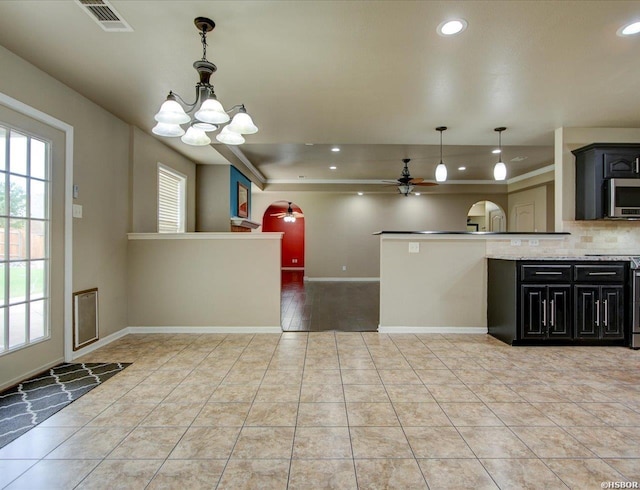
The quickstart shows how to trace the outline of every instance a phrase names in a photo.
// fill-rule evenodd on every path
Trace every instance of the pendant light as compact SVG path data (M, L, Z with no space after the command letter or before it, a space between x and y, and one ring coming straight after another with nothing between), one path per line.
M447 130L447 127L443 126L435 128L440 134L440 162L437 166L435 172L435 178L437 182L445 182L447 178L447 168L443 162L442 153L442 135L443 131Z
M501 133L507 129L506 127L498 127L493 130L499 133L499 151L500 149L498 161L494 167L494 179L497 181L502 181L506 179L507 171L506 165L503 161L501 142Z

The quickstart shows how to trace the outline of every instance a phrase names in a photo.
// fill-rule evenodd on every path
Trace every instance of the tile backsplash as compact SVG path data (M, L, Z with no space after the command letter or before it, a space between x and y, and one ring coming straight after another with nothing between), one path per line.
M487 240L487 255L518 256L573 256L589 254L619 254L640 255L640 221L564 221L563 226L563 231L571 233L566 238L553 240L539 239L539 244L535 246L529 244L529 240L521 240L521 246L511 245L511 240Z

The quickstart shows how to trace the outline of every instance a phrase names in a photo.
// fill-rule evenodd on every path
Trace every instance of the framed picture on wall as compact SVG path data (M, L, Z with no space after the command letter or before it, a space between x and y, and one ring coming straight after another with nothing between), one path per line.
M249 204L248 200L249 198L249 192L248 188L244 185L238 181L237 204L237 216L244 218L248 218Z

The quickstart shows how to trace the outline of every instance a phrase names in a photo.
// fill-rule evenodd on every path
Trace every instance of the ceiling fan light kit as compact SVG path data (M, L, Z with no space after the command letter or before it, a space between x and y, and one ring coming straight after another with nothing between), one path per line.
M506 165L503 161L501 141L501 133L507 129L506 127L498 127L493 130L499 133L499 151L498 153L499 157L497 162L494 167L494 179L497 181L502 181L506 179L507 171Z
M207 41L205 36L215 28L214 20L203 17L196 17L194 23L200 34L203 52L202 59L194 62L193 66L199 74L199 80L196 84L196 101L191 104L187 103L177 94L171 91L155 117L157 124L152 130L154 134L165 137L180 137L183 143L194 146L203 146L211 144L211 138L205 133L216 131L221 125L226 124L216 137L217 141L229 145L239 145L245 142L242 134L255 134L258 130L243 104L238 104L226 111L217 99L213 86L210 82L210 77L218 68L206 59L206 53ZM186 131L180 125L190 124ZM195 111L193 119L188 115ZM233 119L229 115L235 111ZM180 102L186 107L186 112Z

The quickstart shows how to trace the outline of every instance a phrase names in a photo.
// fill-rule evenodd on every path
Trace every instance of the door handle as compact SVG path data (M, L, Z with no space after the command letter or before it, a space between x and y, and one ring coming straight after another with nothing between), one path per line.
M542 324L544 326L546 326L547 319L546 318L546 300L542 300L542 311L543 315Z
M595 302L596 310L595 326L600 326L600 302L601 301L597 300Z
M606 328L608 325L608 300L604 300L603 302L604 306L604 311L603 324Z
M640 156L635 158L635 173L640 173Z
M535 275L558 275L562 274L562 272L552 271L537 271L536 270Z
M555 322L555 317L554 319L555 314L554 313L554 300L551 300L550 303L550 326L553 327Z
M611 271L609 272L589 272L588 275L591 276L605 276L616 275L617 273L618 272Z

